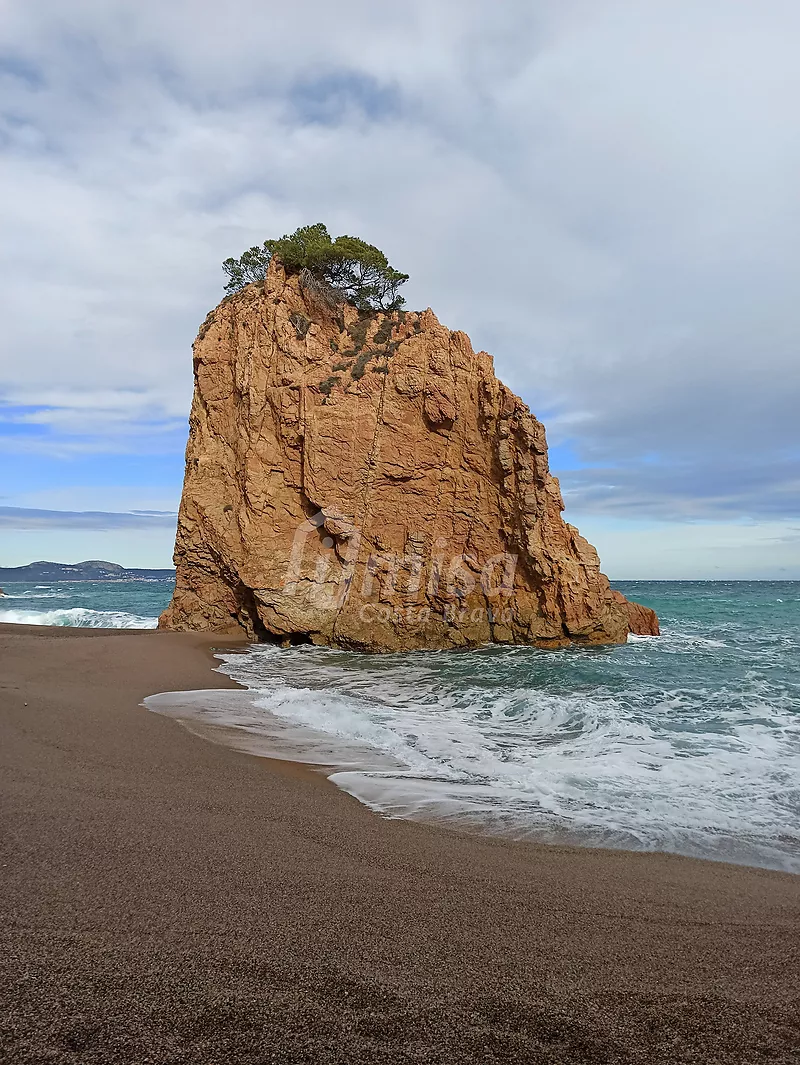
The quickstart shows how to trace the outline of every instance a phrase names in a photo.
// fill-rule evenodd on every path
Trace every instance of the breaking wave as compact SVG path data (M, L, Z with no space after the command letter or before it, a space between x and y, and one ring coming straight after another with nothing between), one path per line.
M45 611L0 609L0 623L91 628L118 628L133 629L144 628L148 629L157 627L158 617L142 616L121 611L104 611L78 607Z
M671 852L800 872L800 670L797 616L763 614L744 602L741 619L733 620L730 611L699 620L699 607L715 612L696 595L682 606L696 621L673 628L666 610L665 636L613 648L548 651L517 647L473 651L371 656L308 646L282 649L260 646L244 654L223 654L221 670L248 690L164 694L147 699L149 709L176 717L198 734L246 751L323 766L334 783L383 816L434 820L467 829L478 827L520 839Z

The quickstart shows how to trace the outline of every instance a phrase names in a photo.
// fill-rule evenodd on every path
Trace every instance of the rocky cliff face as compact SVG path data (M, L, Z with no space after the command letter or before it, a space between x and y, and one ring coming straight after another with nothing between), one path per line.
M366 650L466 647L493 642L553 646L623 642L630 631L657 633L656 615L611 591L593 547L560 517L563 506L558 483L549 473L544 429L520 400L495 378L491 356L473 351L467 335L444 328L432 312L361 315L307 275L290 276L273 260L265 283L254 284L222 302L205 320L194 346L195 389L175 553L177 581L173 600L159 622L163 628L245 632L253 638L313 642Z

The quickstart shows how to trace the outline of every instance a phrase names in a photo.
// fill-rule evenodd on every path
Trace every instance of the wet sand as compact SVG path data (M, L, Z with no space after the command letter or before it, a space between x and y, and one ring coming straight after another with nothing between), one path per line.
M210 648L225 642L193 634L36 628L0 625L0 761L2 765L2 942L0 946L0 1060L4 1063L263 1063L502 1062L780 1063L800 1060L800 876L667 856L518 844L375 816L318 775L204 742L170 720L138 707L142 698L158 691L230 686L228 679L211 671Z

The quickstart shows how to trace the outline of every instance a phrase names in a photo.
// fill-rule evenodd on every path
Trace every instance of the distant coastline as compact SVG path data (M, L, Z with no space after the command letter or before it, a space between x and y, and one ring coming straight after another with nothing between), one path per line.
M151 569L127 568L115 563L99 560L89 560L82 562L70 564L47 561L37 561L25 566L8 568L0 568L0 584L5 583L38 581L50 583L68 581L99 581L163 580L175 578L175 569Z

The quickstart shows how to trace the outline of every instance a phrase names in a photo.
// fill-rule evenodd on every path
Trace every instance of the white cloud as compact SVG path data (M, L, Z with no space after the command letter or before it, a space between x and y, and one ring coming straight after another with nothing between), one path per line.
M145 532L164 528L173 533L178 519L176 512L144 510L129 511L124 513L105 511L68 511L0 506L0 527L6 530L14 530L20 532L33 532L52 529L82 529L105 532L126 529L136 529Z
M336 231L356 232L385 248L393 263L413 274L407 296L494 353L498 371L548 418L551 441L570 440L578 455L604 468L574 478L575 506L587 509L587 492L608 469L625 488L618 507L632 515L646 498L655 514L718 516L722 499L729 517L795 514L798 453L800 224L795 185L800 162L800 65L795 61L800 9L790 0L748 4L726 0L550 1L538 3L412 2L399 9L356 0L276 6L242 0L223 7L203 0L158 4L150 0L6 5L0 186L0 290L4 304L0 386L7 401L55 408L32 416L49 424L63 448L135 449L185 418L191 391L189 346L196 327L221 293L220 260L267 236L322 218Z
M2 504L8 507L48 511L52 513L65 512L167 512L172 514L175 523L179 499L177 493L170 487L87 485L30 489L2 497Z
M800 528L790 522L731 523L727 524L706 522L679 524L668 521L622 521L592 514L577 515L581 531L597 548L603 563L603 569L614 583L627 580L800 580Z

